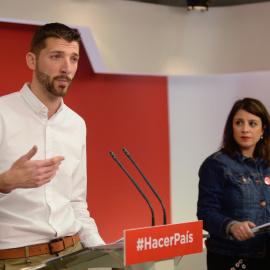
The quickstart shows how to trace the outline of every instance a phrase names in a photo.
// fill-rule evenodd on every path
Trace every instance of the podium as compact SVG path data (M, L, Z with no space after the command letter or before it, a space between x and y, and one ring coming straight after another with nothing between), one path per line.
M126 270L157 270L156 261L147 262L128 266L124 266L124 255L123 242L118 244L111 244L99 247L89 248L85 248L79 251L59 257L51 260L45 261L41 264L28 270L54 270L59 269L78 270L90 268L102 268L100 267L109 268L122 268ZM167 263L170 267L167 270L175 268L178 264L182 257L182 256L173 259Z
M124 231L124 238L114 243L94 247L90 247L62 256L51 259L43 262L39 265L28 269L31 270L57 270L59 269L78 270L90 268L122 268L126 270L156 270L160 269L175 270L181 259L185 255L203 252L203 234L202 221L196 222L167 225L127 230ZM166 267L158 268L158 264L166 262Z

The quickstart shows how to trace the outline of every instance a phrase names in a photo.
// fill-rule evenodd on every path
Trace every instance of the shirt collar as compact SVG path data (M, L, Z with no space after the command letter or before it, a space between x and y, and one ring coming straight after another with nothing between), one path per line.
M23 87L20 91L20 92L22 96L26 102L37 114L41 113L42 114L46 114L47 116L48 110L48 109L33 93L30 89L30 83L25 83L25 85ZM55 115L57 115L61 110L62 112L64 101L63 103L63 99L61 99L61 103Z
M258 163L263 162L263 159L261 158L252 158L244 156L242 153L239 152L238 151L236 156L239 161L244 162L250 160L254 160L255 163L260 164Z

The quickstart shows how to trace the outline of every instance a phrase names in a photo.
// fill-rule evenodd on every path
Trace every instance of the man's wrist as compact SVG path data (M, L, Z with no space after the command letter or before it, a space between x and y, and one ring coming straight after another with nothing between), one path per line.
M0 174L0 192L6 194L11 192L14 189L11 184L10 186L10 181L8 179L8 172L7 172Z

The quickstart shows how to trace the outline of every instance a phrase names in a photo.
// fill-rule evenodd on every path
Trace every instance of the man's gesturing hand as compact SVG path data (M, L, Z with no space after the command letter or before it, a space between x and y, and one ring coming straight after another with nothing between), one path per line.
M37 152L37 146L34 146L29 152L24 155L14 162L9 170L2 174L0 174L0 192L4 193L8 193L17 188L30 188L39 187L51 181L55 175L61 163L65 157L59 156L44 160L30 160Z

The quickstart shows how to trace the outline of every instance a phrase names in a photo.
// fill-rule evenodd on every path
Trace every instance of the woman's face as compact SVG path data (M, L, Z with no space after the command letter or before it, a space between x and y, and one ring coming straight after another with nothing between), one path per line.
M253 157L253 154L257 143L260 139L263 134L264 130L262 126L262 123L261 118L248 112L242 109L241 109L239 110L238 110L233 119L233 135L235 140L239 146L241 153L245 156L249 157Z

